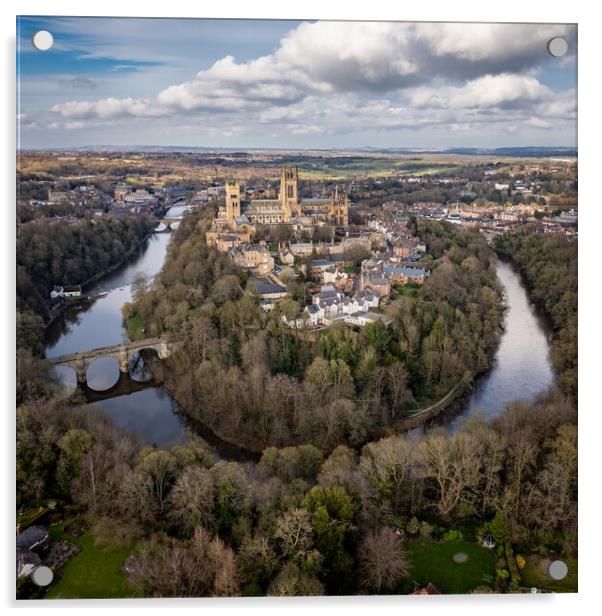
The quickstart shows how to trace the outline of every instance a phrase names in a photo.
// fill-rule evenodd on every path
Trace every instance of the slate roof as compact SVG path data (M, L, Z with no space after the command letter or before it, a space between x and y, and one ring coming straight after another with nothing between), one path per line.
M427 274L426 270L418 268L404 267L386 266L382 269L384 274L392 275L413 276L426 276Z
M256 291L259 295L275 293L283 293L288 291L285 287L276 284L265 278L257 277L253 279L253 283Z
M325 205L330 203L330 199L322 198L301 198L300 201L301 205Z
M21 532L16 538L16 547L25 550L30 550L42 543L48 538L48 533L46 527L35 525L29 527Z
M256 206L267 206L280 205L280 201L277 199L252 199L249 203L251 207Z

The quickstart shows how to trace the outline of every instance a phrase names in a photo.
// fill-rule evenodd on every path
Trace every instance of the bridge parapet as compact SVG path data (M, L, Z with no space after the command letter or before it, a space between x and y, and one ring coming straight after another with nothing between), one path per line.
M112 357L116 359L121 373L127 373L130 360L137 353L145 349L154 349L160 359L167 359L181 342L179 339L159 337L135 341L68 354L46 360L50 366L69 366L75 371L79 385L86 385L86 373L93 361L101 357Z

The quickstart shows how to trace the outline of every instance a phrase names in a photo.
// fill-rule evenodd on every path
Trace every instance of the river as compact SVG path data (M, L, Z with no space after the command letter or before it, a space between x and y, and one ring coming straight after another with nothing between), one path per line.
M490 372L478 381L463 408L447 424L450 431L457 430L464 418L479 413L492 417L502 412L506 405L515 400L531 401L553 384L554 377L550 361L548 335L528 296L519 276L507 263L498 262L498 276L504 287L507 307L502 337ZM149 280L159 272L163 264L171 234L154 234L126 267L100 280L88 293L107 292L86 307L72 310L50 328L46 353L47 357L114 344L127 340L127 333L123 326L121 308L124 303L131 300L131 284L140 273ZM184 420L177 411L179 407L166 390L159 386L109 399L98 403L119 427L137 434L146 443L165 446L186 441L187 437ZM104 390L111 387L120 377L116 359L102 358L95 361L88 370L88 384L93 390ZM75 375L68 367L62 376L66 383L75 384ZM227 457L228 448L224 447L223 455ZM144 371L136 377L144 378Z
M468 399L467 403L457 416L447 422L449 431L456 431L462 424L465 419L477 415L488 417L499 415L510 402L517 401L531 402L554 383L554 376L550 356L549 334L544 325L533 304L529 301L526 289L520 277L509 264L498 260L497 274L504 288L505 301L508 308L504 320L504 328L499 347L496 352L491 370L483 377L477 381Z
M73 352L116 344L128 340L121 313L122 306L132 299L131 285L139 275L151 280L160 270L164 262L171 233L153 234L146 243L130 260L128 264L104 278L87 290L88 295L104 294L83 308L74 308L57 320L48 330L46 356L50 358ZM164 388L158 386L94 403L105 411L120 428L136 434L146 443L165 446L186 441L187 437L182 417L174 413L178 405ZM107 390L119 380L119 368L116 360L111 358L101 358L94 361L87 372L87 381L90 388L99 391ZM75 387L75 373L69 368L57 368L57 373L67 387ZM172 207L168 215L173 218L183 216L186 207ZM144 370L138 369L134 378L142 380L151 376Z

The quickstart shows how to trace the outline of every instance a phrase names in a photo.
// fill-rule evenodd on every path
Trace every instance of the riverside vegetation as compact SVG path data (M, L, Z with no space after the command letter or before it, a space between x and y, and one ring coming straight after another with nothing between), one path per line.
M20 225L18 230L16 251L17 257L17 349L31 349L37 354L41 354L44 344L44 323L50 319L49 295L54 285L80 285L122 263L129 250L138 245L150 234L152 221L140 217L128 219L83 219L74 224L65 225L52 223L43 220Z
M132 594L147 596L182 596L285 595L409 592L414 578L437 583L443 592L509 590L518 588L508 580L510 563L497 563L498 577L489 558L474 554L492 569L483 569L484 583L470 566L470 580L449 573L447 559L425 569L412 555L426 542L476 540L488 529L498 543L511 544L522 553L575 555L577 547L577 450L574 406L559 394L551 394L531 406L516 404L489 424L473 419L451 437L435 430L415 440L402 434L367 444L359 453L341 444L326 456L314 445L265 449L259 463L215 462L209 449L199 439L167 450L142 446L101 415L41 396L38 390L36 398L27 400L17 409L17 506L27 508L51 498L80 508L96 528L113 529L136 554L138 565L127 581Z
M215 460L209 447L199 438L167 449L146 446L117 428L103 414L56 397L57 389L42 365L32 358L27 383L20 386L16 447L17 507L26 510L52 499L87 518L99 548L88 537L83 554L118 541L137 557L130 576L111 570L113 584L100 591L101 596L201 596L396 593L412 591L414 580L435 582L443 592L517 591L518 583L509 578L514 565L501 554L496 561L471 543L469 576L459 580L447 558L428 567L415 556L424 546L455 540L461 548L490 531L498 544L514 547L515 553L574 557L577 550L577 429L574 403L560 391L552 391L531 405L515 403L491 423L472 418L452 436L435 429L422 436L391 435L365 444L370 428L389 425L416 402L437 398L466 372L486 371L497 340L503 307L490 250L478 237L434 222L417 226L435 259L446 255L422 290L391 306L392 328L328 329L315 342L302 341L282 326L278 315L261 313L244 275L229 260L208 249L201 238L208 222L201 215L188 217L177 232L162 273L153 285L137 281L134 304L124 307L125 316L142 318L148 335L181 331L189 341L170 363L174 390L191 412L223 431L232 420L246 442L256 438L263 450L259 463ZM293 316L302 308L296 300L284 300L279 310ZM303 298L303 284L292 282L294 297ZM70 596L68 570L60 590ZM20 596L29 596L31 588L20 587ZM93 560L99 567L105 561L95 553ZM431 550L446 555L453 549ZM86 580L77 579L80 593Z
M532 233L526 229L517 233L507 233L496 238L495 248L501 256L508 259L517 266L525 281L532 301L545 313L552 325L552 359L559 387L576 401L577 397L577 349L578 285L578 243L561 235L542 236Z
M248 274L235 267L230 260L205 244L204 237L210 217L205 213L186 217L172 242L164 268L152 284L138 280L133 289L134 302L124 306L124 318L143 322L146 335L169 333L181 336L186 343L167 363L170 370L165 383L189 415L210 427L221 436L259 452L266 447L311 443L326 452L341 444L360 446L376 430L393 426L409 409L438 400L468 374L474 376L487 370L498 342L503 311L502 292L495 271L495 257L483 238L438 222L412 223L434 257L440 260L418 294L404 297L383 310L394 320L390 327L374 323L358 330L345 326L322 330L315 341L300 337L281 320L299 316L307 296L304 282L293 280L288 284L292 297L279 302L274 310L265 314L248 281Z

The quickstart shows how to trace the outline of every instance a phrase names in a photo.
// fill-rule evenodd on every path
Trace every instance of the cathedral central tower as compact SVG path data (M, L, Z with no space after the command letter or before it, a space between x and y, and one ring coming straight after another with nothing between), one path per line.
M289 221L291 217L296 217L300 216L300 204L298 186L298 168L295 166L282 166L281 174L279 200L284 213L285 222Z

